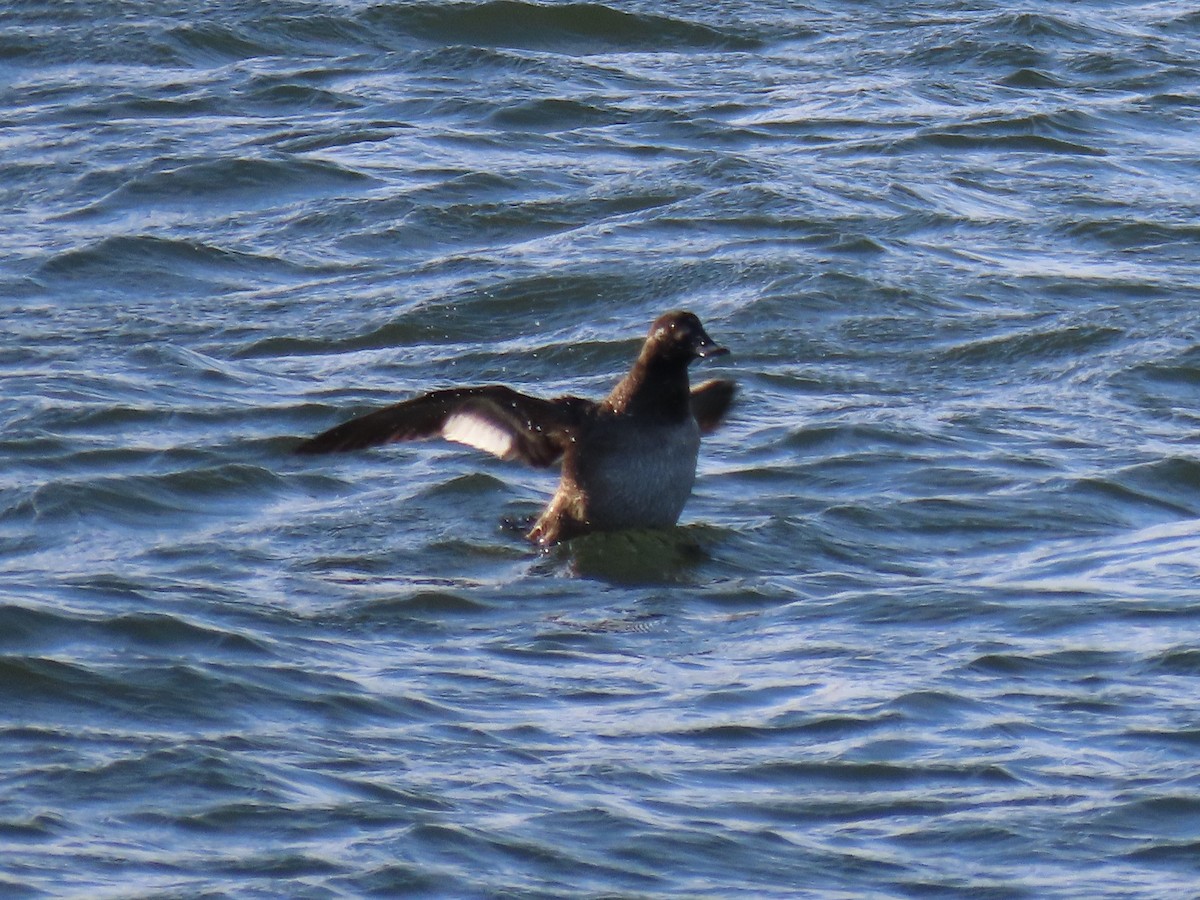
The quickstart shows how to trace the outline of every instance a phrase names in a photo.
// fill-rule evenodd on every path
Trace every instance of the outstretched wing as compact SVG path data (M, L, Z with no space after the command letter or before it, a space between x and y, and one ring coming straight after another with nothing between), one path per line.
M570 431L588 401L572 397L545 400L528 396L501 385L435 391L348 421L301 443L296 449L297 453L312 454L355 450L392 442L438 437L472 446L507 460L521 460L538 467L550 466L560 458Z
M702 434L712 433L720 426L736 394L736 386L733 381L714 379L700 384L691 391L691 407Z

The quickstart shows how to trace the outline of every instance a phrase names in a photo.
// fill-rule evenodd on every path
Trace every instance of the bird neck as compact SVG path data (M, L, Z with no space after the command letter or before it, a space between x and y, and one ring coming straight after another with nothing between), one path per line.
M605 402L615 413L636 416L653 416L670 421L686 419L690 412L690 390L687 361L640 358L626 376L614 388Z

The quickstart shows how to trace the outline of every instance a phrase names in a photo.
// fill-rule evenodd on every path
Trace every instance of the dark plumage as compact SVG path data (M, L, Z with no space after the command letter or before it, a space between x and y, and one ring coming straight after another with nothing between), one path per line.
M687 367L694 359L728 353L709 338L695 314L676 310L657 318L631 370L601 402L569 396L548 400L528 396L501 385L438 390L345 422L300 444L296 452L310 454L354 450L386 443L439 436L484 450L502 458L545 468L561 460L563 473L556 493L526 536L542 546L594 531L674 525L693 485L700 436L717 429L737 392L733 381L710 380L690 390Z

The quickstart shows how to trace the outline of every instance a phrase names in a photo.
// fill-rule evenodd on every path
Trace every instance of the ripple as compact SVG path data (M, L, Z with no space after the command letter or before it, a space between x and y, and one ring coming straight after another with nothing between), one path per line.
M550 6L513 0L489 0L480 4L412 5L381 4L371 8L363 18L373 28L398 31L439 43L552 49L562 52L605 52L666 47L688 50L727 48L755 49L760 41L729 26L722 29L661 15L627 12L599 4L571 3Z
M1124 336L1122 330L1114 327L1079 325L1069 325L1048 330L1034 329L991 337L946 349L941 352L949 362L977 365L995 362L1053 359L1066 356L1079 356L1111 345Z
M1084 143L1051 136L1035 134L1008 134L995 132L990 125L972 126L927 131L914 138L896 143L896 149L903 149L910 145L919 148L927 146L957 150L1014 152L1039 155L1054 154L1101 156L1106 155L1104 150Z
M260 204L276 204L287 197L304 198L361 189L374 181L372 177L335 164L319 160L231 157L211 160L155 160L151 171L129 177L123 184L96 203L72 214L76 218L106 216L136 210L143 214L147 208L191 210L198 204L210 209L221 203L238 210Z
M1046 71L1039 69L1026 67L1017 70L999 80L999 83L1009 87L1027 89L1052 89L1066 87L1064 83Z
M450 621L484 615L495 608L490 604L484 603L465 593L458 593L448 590L424 589L400 596L389 596L374 598L352 605L337 613L333 620L340 628L358 628L371 629L394 628L406 623L426 623L441 630L446 629Z
M227 464L204 469L193 468L159 474L118 476L56 481L40 486L34 491L31 502L40 520L72 519L81 516L94 515L113 517L131 524L139 521L149 524L165 513L182 512L214 515L220 513L220 505L241 507L251 495L271 496L283 483L276 473L258 466L239 464Z
M1163 653L1150 660L1151 667L1168 673L1180 675L1200 675L1200 651L1184 648L1180 648Z
M0 607L0 624L5 635L4 645L14 647L53 646L66 640L85 643L100 642L110 646L171 649L182 652L199 651L220 653L261 655L267 652L265 644L254 637L163 613L126 613L103 618L84 617L48 610L8 605Z
M1099 246L1123 251L1136 251L1173 245L1194 243L1200 236L1200 225L1188 223L1172 223L1141 221L1122 219L1096 219L1088 218L1068 227L1068 233L1084 241L1093 242Z
M1036 656L1026 656L1015 654L988 654L978 659L971 665L983 671L1016 675L1034 675L1041 671L1049 670L1061 673L1078 673L1086 677L1110 667L1119 662L1120 658L1112 654L1098 651L1067 650Z
M161 40L181 60L190 64L209 65L274 56L285 56L303 51L319 54L348 53L379 45L375 33L355 16L332 14L324 10L301 9L295 4L286 4L279 8L266 8L233 18L185 21L173 16L163 22Z
M279 257L234 251L190 240L169 239L143 235L106 238L92 247L60 253L41 265L40 275L44 280L72 283L90 291L100 287L116 291L135 285L153 284L156 291L166 295L178 291L203 292L212 290L214 284L241 285L246 277L293 278L300 270Z

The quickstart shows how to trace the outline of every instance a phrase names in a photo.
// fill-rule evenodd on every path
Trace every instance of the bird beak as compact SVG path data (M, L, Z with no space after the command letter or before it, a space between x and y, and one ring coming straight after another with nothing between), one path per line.
M697 343L694 351L696 356L700 358L708 358L730 354L728 349L715 343L707 334L703 334Z

